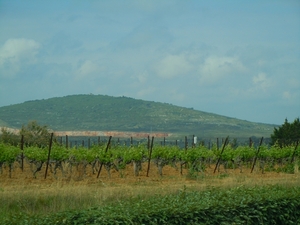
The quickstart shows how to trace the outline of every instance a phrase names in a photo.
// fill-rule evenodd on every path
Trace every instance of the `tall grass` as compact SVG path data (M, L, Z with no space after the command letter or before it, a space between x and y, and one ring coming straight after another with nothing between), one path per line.
M173 167L165 166L163 173L167 174L162 177L158 176L155 168L151 169L149 178L144 175L137 177L132 176L132 168L127 168L124 172L123 178L117 171L110 180L104 172L98 180L95 176L89 176L80 180L74 175L69 179L63 177L56 179L50 176L44 179L43 174L39 174L37 179L32 179L28 168L23 172L16 170L13 174L12 178L8 178L7 169L0 176L0 225L2 220L8 218L13 215L23 214L34 215L47 215L59 212L73 210L84 210L88 208L107 205L109 203L117 202L136 197L149 198L157 194L164 195L175 193L182 189L183 187L187 187L191 190L200 191L215 187L229 188L239 186L269 185L278 184L292 186L300 186L300 178L299 173L291 174L276 173L270 172L262 174L258 171L251 174L246 169L242 175L231 170L227 173L219 173L214 174L209 170L205 173L193 174L193 176L188 176L186 170L182 177Z
M185 186L192 190L204 190L216 186L220 186L224 188L228 188L242 185L246 186L276 184L291 186L300 186L300 180L297 174L290 175L284 174L277 174L277 177L257 174L252 175L246 174L231 174L227 176L215 175L198 176L200 178L193 180L187 179L184 177L179 177L175 178L166 176L162 178L139 178L133 182L128 182L125 178L117 183L112 180L106 180L104 183L101 179L96 182L85 181L81 182L71 181L67 183L59 180L50 184L41 182L40 186L38 180L32 184L25 183L18 185L9 186L0 184L0 218L4 219L16 214L43 215L72 210L81 210L93 207L105 205L112 202L119 202L134 197L140 196L146 198L159 194L168 194L177 192Z

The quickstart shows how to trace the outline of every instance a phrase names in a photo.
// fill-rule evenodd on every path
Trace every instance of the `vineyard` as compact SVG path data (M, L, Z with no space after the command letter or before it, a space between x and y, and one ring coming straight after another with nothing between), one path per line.
M193 145L189 147L183 148L174 145L164 146L155 144L148 142L129 146L118 144L111 144L111 136L109 140L106 144L98 145L93 145L89 148L75 146L71 148L56 142L45 147L27 146L18 147L2 143L0 143L0 169L2 174L5 169L10 178L14 172L18 167L23 171L29 168L33 178L52 176L57 179L59 176L66 177L70 177L74 172L82 179L88 175L99 178L106 170L106 176L110 178L112 170L118 173L120 177L124 176L124 171L129 165L133 168L132 175L138 177L143 170L147 177L150 171L156 170L160 176L164 176L164 167L167 166L171 167L178 172L178 176L185 174L190 177L196 177L200 174L206 174L209 167L213 173L227 173L228 170L238 170L241 174L245 168L252 173L254 168L262 173L265 173L270 171L275 172L293 173L298 170L299 164L297 159L300 154L298 143L285 147L261 145L257 147L243 146L234 147L230 145L226 139L220 149L216 144L209 148L202 145Z
M300 151L297 143L285 147L264 145L262 141L257 145L233 146L226 138L221 145L213 144L206 146L202 144L166 145L150 139L144 143L121 144L110 137L109 140L92 144L87 147L77 145L73 146L51 139L48 146L41 147L26 145L25 141L16 146L0 143L0 199L2 203L0 209L0 223L9 225L26 224L177 224L299 224L300 181L298 172Z

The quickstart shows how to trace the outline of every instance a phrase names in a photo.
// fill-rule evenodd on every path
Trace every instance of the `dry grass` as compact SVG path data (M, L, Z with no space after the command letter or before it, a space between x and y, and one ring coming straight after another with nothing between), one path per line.
M8 172L6 169L0 176L0 216L23 212L31 214L45 214L74 209L78 210L123 200L124 199L139 196L152 196L156 194L165 194L178 192L184 187L190 190L204 190L213 187L218 187L227 188L239 186L271 185L278 184L292 186L300 186L300 177L298 173L293 174L289 174L270 172L263 174L259 171L255 171L251 174L249 169L245 169L243 174L236 170L230 170L226 173L223 172L214 174L212 169L208 169L204 174L199 173L196 177L188 178L188 171L184 169L184 174L180 176L180 172L169 166L163 168L163 178L157 174L157 170L153 164L150 171L149 177L146 176L146 168L145 164L139 177L134 177L133 169L130 165L123 172L112 171L112 177L109 179L105 170L102 171L99 179L96 178L97 174L91 174L91 168L83 179L77 172L65 177L61 176L60 171L57 179L51 174L44 180L45 167L38 174L37 179L33 179L28 165L23 172L17 168L12 172L12 178L8 178Z

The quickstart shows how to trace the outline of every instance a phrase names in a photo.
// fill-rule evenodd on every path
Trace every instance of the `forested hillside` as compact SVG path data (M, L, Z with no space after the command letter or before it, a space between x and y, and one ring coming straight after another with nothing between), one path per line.
M239 137L262 136L269 137L273 131L275 125L255 123L205 112L164 103L140 100L126 97L115 97L100 95L70 95L72 96L58 97L48 99L36 100L8 106L0 107L0 125L13 128L18 128L32 120L36 120L39 124L46 125L53 130L58 131L70 131L74 130L85 131L119 131L142 132L165 132L184 135L193 134L203 137L223 137L229 135L233 137Z

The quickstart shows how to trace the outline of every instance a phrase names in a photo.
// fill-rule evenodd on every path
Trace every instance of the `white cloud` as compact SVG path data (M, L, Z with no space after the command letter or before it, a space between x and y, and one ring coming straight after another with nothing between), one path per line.
M284 104L288 104L292 105L300 107L299 106L299 99L300 95L299 92L289 90L287 91L283 91L281 95L282 100L286 103Z
M77 74L76 78L80 79L92 75L96 72L100 70L99 69L97 65L98 64L96 64L89 60L86 60L79 68L77 72Z
M189 62L188 62L183 54L177 55L172 55L170 54L163 58L160 63L159 63L155 66L155 70L158 76L163 78L167 78L167 79L175 77L179 75L184 75L188 73L191 69L191 66Z
M245 68L241 62L236 58L230 57L221 57L211 56L206 59L203 65L201 65L199 70L200 76L200 82L203 83L214 83L222 78L226 75L228 75L232 73L241 72L245 70Z
M22 58L34 58L37 53L38 53L38 49L40 48L40 44L37 42L33 40L29 39L8 39L1 48L0 53L1 60L0 63L3 63L3 61L9 59L14 60L18 60Z
M148 74L145 70L144 72L138 75L137 74L137 78L140 85L140 82L142 84L147 82L148 78Z
M284 91L282 95L283 99L290 99L291 97L291 96L290 92L286 91L285 92Z
M273 96L275 96L274 94L279 91L275 90L274 89L274 81L270 78L264 73L260 72L256 76L248 77L247 79L242 77L237 81L236 85L230 87L231 98L242 99L248 99L246 100L255 99L269 99L273 92ZM263 92L264 94L261 93Z
M32 64L36 62L37 60L36 55L37 55L40 48L40 44L37 42L33 40L29 39L8 39L0 49L0 67L2 76L7 77L12 77L21 70L21 67L27 64Z
M147 88L150 84L151 86L151 82L149 82L149 75L146 69L145 71L140 73L134 74L129 77L131 78L126 80L128 81L127 83L124 79L123 82L123 87L127 84L131 87L131 91L135 90L137 92L135 93L139 93L139 97L141 97L149 91L144 91L144 88L149 89ZM142 86L143 90L140 90ZM121 77L120 79L122 79Z
M264 90L262 91L267 91L268 88L272 86L272 80L269 78L268 78L266 74L261 72L262 73L260 73L256 76L253 77L252 81L256 88L259 89Z

